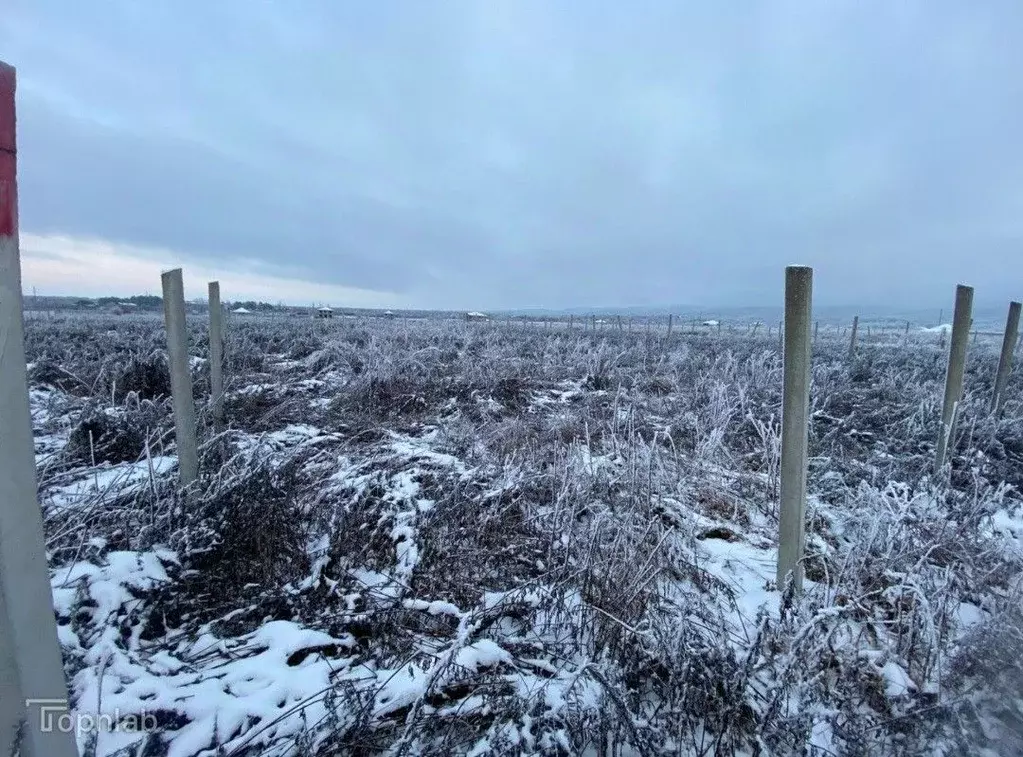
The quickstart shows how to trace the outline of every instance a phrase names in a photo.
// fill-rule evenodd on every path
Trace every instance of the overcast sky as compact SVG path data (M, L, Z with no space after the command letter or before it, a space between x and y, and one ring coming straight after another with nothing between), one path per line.
M1 0L0 57L18 67L21 213L25 286L44 293L123 294L159 289L158 270L183 264L189 293L199 293L208 277L220 277L225 296L350 305L469 307L780 304L784 264L813 264L817 304L950 304L957 281L975 285L980 303L1023 296L1023 4L1016 0L771 0L766 2L550 0L389 1L282 0Z

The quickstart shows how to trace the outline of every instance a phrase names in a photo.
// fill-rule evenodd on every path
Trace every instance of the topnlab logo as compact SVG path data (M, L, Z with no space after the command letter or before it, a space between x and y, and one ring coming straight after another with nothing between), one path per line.
M122 713L117 709L107 712L94 714L85 712L71 711L66 700L60 699L27 699L25 703L30 718L37 711L40 732L61 732L74 734L78 737L104 733L143 733L157 730L158 722L155 714L144 711L138 712Z

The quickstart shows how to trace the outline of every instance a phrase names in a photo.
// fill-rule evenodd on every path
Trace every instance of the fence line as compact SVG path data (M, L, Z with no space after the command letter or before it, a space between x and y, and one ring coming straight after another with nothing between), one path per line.
M24 321L17 225L15 137L14 132L14 70L0 62L0 344L3 348L0 364L0 554L0 754L14 753L19 742L21 757L72 757L78 753L71 732L56 729L43 730L43 719L26 702L67 703L67 690L54 614L41 511L39 507L24 347ZM779 348L783 356L783 394L777 570L778 589L800 591L804 581L805 518L808 460L809 400L813 343L821 325L812 321L813 268L793 265L785 269L785 318L779 326ZM185 486L198 477L197 428L188 351L182 270L177 268L161 275L180 480ZM963 392L966 358L971 335L973 288L960 284L957 289L941 420L935 455L935 473L941 473L946 463ZM223 428L223 318L219 282L209 282L209 302L211 409L216 428ZM991 404L992 412L1000 412L1018 338L1021 304L1013 301L1010 307ZM584 330L601 331L608 322L595 316L580 319ZM860 316L854 317L848 355L855 358ZM553 331L554 319L545 316L539 322L543 331ZM672 337L675 316L667 314L667 338ZM748 333L754 337L762 323L753 323ZM617 332L624 333L622 317L617 317ZM685 334L685 322L679 321L677 332ZM701 333L694 318L693 334Z

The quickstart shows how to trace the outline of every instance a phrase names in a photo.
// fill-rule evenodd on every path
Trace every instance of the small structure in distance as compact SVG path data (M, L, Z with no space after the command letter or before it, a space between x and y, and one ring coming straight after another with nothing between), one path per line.
M316 318L327 319L333 318L333 309L329 307L321 307L316 309Z
M489 317L484 313L476 311L472 311L465 314L465 319L468 321L484 321L489 320Z
M239 307L231 311L231 312L235 314L251 314L251 311L243 307Z

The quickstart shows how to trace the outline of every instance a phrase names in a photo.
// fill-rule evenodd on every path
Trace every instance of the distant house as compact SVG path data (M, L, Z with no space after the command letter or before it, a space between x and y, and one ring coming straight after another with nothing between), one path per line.
M386 310L384 313L384 317L392 319L396 317L394 312L390 310Z
M231 312L235 314L250 314L251 311L243 307L239 307L231 311Z
M112 307L111 312L118 315L137 312L138 308L135 303L127 301L119 301Z
M486 314L476 311L472 311L465 314L465 319L468 321L485 321L490 319Z
M328 307L321 307L316 310L316 317L319 318L328 319L333 318L333 310Z

